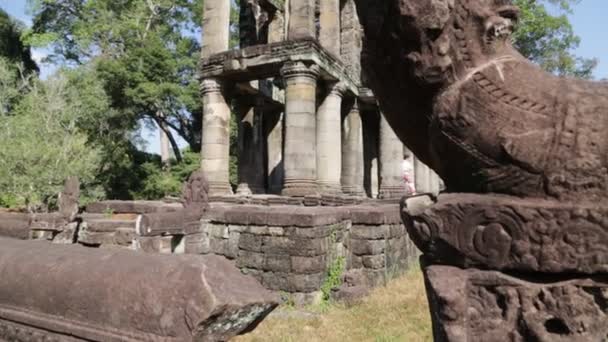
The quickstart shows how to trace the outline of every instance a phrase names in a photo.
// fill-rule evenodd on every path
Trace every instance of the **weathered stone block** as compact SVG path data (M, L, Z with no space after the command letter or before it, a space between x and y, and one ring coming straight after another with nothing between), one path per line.
M496 342L509 341L604 341L608 335L608 280L605 276L589 277L561 276L544 278L540 276L528 281L495 271L483 271L475 269L465 270L451 266L432 265L424 268L426 282L430 305L432 311L434 339L439 342L480 341Z
M318 226L316 227L295 227L290 231L292 235L291 236L306 238L320 238L327 237L331 234L331 229L327 226Z
M292 264L291 260L288 255L281 255L267 254L265 257L265 261L264 270L275 272L290 272L292 268Z
M210 253L210 242L209 238L206 233L199 233L195 234L189 235L184 236L185 252L187 254L206 254Z
M251 234L258 235L269 235L269 230L268 226L262 226L252 225L247 227L247 232Z
M313 292L318 290L321 286L325 277L325 272L310 274L290 274L288 277L288 286L287 291L292 292Z
M220 238L210 238L210 251L212 254L216 254L228 257L229 252L228 251L228 240Z
M240 233L236 232L229 232L229 237L227 241L226 252L226 256L231 259L233 259L237 257L238 256L239 248Z
M264 287L271 290L292 292L288 280L289 274L280 272L264 272L262 275L262 280L261 282Z
M257 235L246 233L241 233L239 238L239 242L238 244L239 248L248 251L259 252L263 251L262 250L263 237ZM276 253L279 254L281 253Z
M362 256L358 256L351 253L350 252L347 256L347 269L355 269L362 268L364 267L363 262Z
M327 238L315 239L311 239L291 237L276 237L266 236L263 240L262 250L264 253L292 255L297 256L312 256L326 254L329 246Z
M490 195L460 194L439 195L438 203L423 212L408 214L409 210L404 206L404 220L408 225L410 236L432 260L461 267L473 267L480 266L494 270L554 273L582 273L589 274L608 272L608 226L603 222L598 222L597 217L608 215L608 207L547 200L523 201L517 197ZM428 248L431 246L445 246L442 248Z
M117 249L87 249L80 246L61 246L40 242L0 239L0 269L11 276L0 276L0 340L7 341L159 341L226 341L238 334L251 329L278 304L278 298L261 287L253 278L242 275L230 262L219 256L164 256Z
M251 268L259 270L263 270L265 265L265 255L262 253L253 252L242 250L240 250L237 257L236 262L237 267L242 268Z
M386 267L386 259L384 254L379 254L377 255L366 255L362 257L362 261L363 265L367 268L376 269L381 269Z
M229 237L229 230L227 225L223 224L208 224L206 228L209 235L211 237L223 239L228 239Z
M116 244L123 246L131 246L136 237L136 233L133 229L125 228L120 228L115 231L114 236L114 237Z
M272 236L284 236L285 234L285 230L283 227L275 226L271 226L273 227L268 227L268 234Z
M172 254L172 247L173 237L169 236L164 236L162 237L138 237L136 241L136 249L140 250L147 253L151 253Z
M385 249L386 245L386 240L363 240L351 238L348 242L348 247L351 252L356 255L374 255L383 253Z
M232 233L232 232L241 233L246 232L247 226L241 225L234 225L230 224L232 225L228 225L229 232Z
M53 243L62 244L74 244L77 239L77 231L79 223L75 222L74 222L67 224L61 232L56 235L53 239Z
M390 226L384 224L382 225L353 225L350 232L352 238L358 239L373 240L387 239L390 235Z
M402 224L391 224L390 227L390 237L392 238L396 238L401 237L407 235L407 232L404 225Z
M310 257L292 256L291 259L292 269L294 273L303 274L310 274L322 272L327 268L327 260L325 255L318 256Z

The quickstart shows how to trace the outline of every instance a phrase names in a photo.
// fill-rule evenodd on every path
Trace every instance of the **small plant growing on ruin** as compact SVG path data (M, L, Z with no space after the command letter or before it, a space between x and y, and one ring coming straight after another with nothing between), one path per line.
M344 271L346 262L344 256L339 256L333 261L328 269L326 278L324 282L321 287L322 295L322 303L328 303L330 298L331 290L341 285L342 283L342 278Z

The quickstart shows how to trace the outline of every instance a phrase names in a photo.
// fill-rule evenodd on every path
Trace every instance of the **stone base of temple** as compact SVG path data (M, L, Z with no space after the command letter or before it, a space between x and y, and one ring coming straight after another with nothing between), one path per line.
M605 341L608 337L608 276L591 277L557 276L531 276L515 277L502 272L473 269L464 269L452 266L434 265L423 263L425 281L433 322L434 342L482 341L487 342L520 341L586 341Z
M229 195L233 193L230 183L226 182L209 182L209 196L216 196Z
M212 199L208 208L201 212L202 220L194 222L190 217L191 211L185 210L179 203L115 201L94 203L88 206L86 212L79 215L76 229L65 225L38 224L24 228L20 235L57 243L77 244L95 248L132 249L145 253L162 254L190 254L219 255L234 261L241 271L256 278L264 287L282 295L287 301L302 305L318 302L321 290L330 269L339 263L343 266L343 279L346 286L333 293L332 297L350 302L355 297L368 293L371 288L385 284L390 278L402 273L418 260L420 254L409 237L399 215L399 204L395 201L368 200L347 196L310 196L298 198L265 195L245 196L231 195ZM154 221L150 217L163 218Z
M423 267L436 342L485 341L606 341L608 336L608 234L607 207L601 203L573 203L536 199L532 200L498 195L450 194L439 196L436 201L425 195L403 199L402 217L410 236L423 253Z
M286 180L281 194L284 196L293 197L298 197L311 196L318 195L319 191L317 185L315 181L303 180Z
M333 195L337 196L342 195L342 189L340 184L338 183L328 183L318 182L318 189L320 194L327 195Z
M405 187L403 186L381 186L378 194L378 198L381 199L401 199L406 193Z

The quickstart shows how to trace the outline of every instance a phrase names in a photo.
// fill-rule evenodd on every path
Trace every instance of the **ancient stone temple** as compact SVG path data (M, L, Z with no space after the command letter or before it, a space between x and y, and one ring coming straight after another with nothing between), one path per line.
M365 76L360 64L363 33L353 0L240 0L239 47L229 51L230 17L230 0L207 0L205 4L201 69L201 89L203 105L202 168L210 181L210 195L214 198L232 194L229 178L229 124L233 114L238 122L238 195L269 194L297 197L324 195L350 195L389 199L402 197L405 192L403 174L404 146L381 114L373 94L366 86ZM416 162L418 192L438 192L440 179L421 163Z

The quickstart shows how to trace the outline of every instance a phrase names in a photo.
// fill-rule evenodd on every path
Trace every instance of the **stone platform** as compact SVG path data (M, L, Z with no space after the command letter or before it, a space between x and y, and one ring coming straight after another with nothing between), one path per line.
M330 268L338 264L344 265L344 292L366 293L366 289L383 284L390 278L401 273L418 258L418 251L409 238L399 215L399 204L395 201L366 201L349 196L290 199L278 196L261 196L240 199L236 196L209 204L209 208L195 212L185 210L181 204L152 201L107 201L92 204L70 224L59 225L38 223L28 226L29 232L20 234L35 239L43 239L58 243L71 244L75 243L90 247L133 249L147 253L220 255L235 261L243 273L253 275L265 288L281 293L296 304L306 304L318 301L322 296L321 288L326 280ZM149 226L150 218L157 223ZM336 293L336 298L342 298L341 293ZM236 204L240 202L262 204Z

